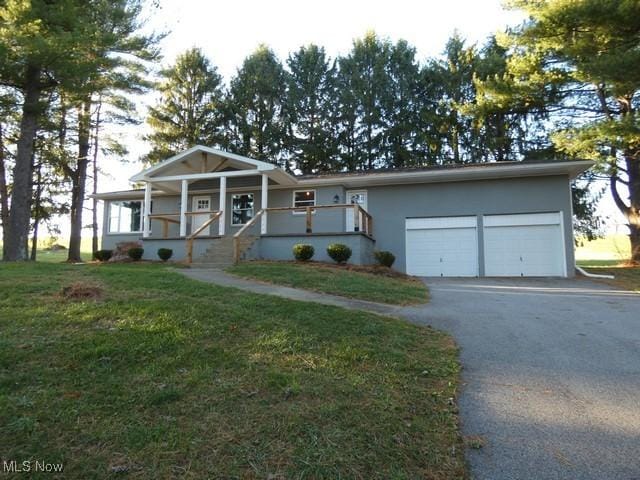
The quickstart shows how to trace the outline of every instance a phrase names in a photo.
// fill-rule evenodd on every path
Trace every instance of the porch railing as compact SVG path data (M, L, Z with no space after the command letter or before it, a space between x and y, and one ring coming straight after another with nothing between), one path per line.
M320 205L304 207L273 207L262 209L234 235L233 242L234 262L238 263L242 254L240 246L240 239L265 213L274 212L296 212L305 213L306 218L305 223L306 233L313 233L313 214L316 210L331 209L343 209L347 212L349 208L353 210L353 232L362 232L372 237L373 225L373 219L371 215L358 204L337 204L335 205Z
M159 213L155 214L149 214L149 220L158 220L162 221L162 238L168 238L169 223L180 224L180 213ZM206 211L191 211L185 212L185 216L204 215L212 215L214 216L207 220L207 227L216 219L219 218L221 212L216 210L208 210Z
M186 243L187 263L192 263L193 255L193 242L195 238L215 221L223 214L223 211L215 211L211 217L207 220L195 231L191 235L187 236Z

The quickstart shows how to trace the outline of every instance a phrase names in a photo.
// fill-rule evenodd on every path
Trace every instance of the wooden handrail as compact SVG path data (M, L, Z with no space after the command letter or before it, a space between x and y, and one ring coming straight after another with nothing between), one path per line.
M234 263L238 263L240 259L240 236L249 228L256 223L259 218L264 214L266 209L260 209L254 217L241 228L238 231L233 237L233 249Z
M214 215L203 223L197 230L187 237L186 241L187 253L187 263L192 263L192 259L193 241L197 236L197 235L203 231L208 227L217 219L223 214L223 211L215 211Z

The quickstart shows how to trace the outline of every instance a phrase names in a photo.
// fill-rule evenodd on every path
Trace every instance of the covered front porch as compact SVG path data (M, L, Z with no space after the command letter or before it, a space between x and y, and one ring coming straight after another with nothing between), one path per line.
M242 259L245 250L252 246L256 237L277 236L293 236L323 234L357 233L372 237L372 218L360 205L339 201L346 196L343 190L319 194L315 189L301 189L296 178L271 164L204 147L195 147L133 177L131 181L144 183L144 199L142 203L142 241L150 248L163 244L168 248L184 252L184 259L189 263L210 252L204 248L211 244L221 245L221 253L228 254L235 261Z

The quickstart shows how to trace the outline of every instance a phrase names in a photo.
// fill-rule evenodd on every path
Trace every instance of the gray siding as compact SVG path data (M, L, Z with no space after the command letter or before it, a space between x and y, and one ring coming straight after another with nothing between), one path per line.
M368 191L368 211L373 217L373 236L376 241L376 248L393 252L396 256L395 269L406 271L405 240L405 219L413 217L429 217L477 215L478 219L480 275L484 274L482 215L548 212L562 211L564 223L567 271L571 276L574 271L574 254L571 197L568 176L547 176L492 180L368 187L359 189ZM318 254L324 251L330 237L305 236L305 214L297 215L290 212L271 212L268 219L268 235L301 234L288 240L276 237L266 237L260 242L259 255L263 258L275 258L290 259L293 244L303 241L314 244ZM316 210L313 221L313 233L342 233L345 228L345 213L343 209ZM235 234L241 226L231 226L231 196L238 193L253 193L255 212L261 209L261 188L257 186L238 192L228 192L227 199L226 223L228 236ZM345 188L341 186L315 187L317 205L330 205L334 203L334 196L338 195L340 204L345 202ZM102 248L114 248L117 242L139 240L140 234L108 234L108 201L105 211ZM294 189L274 189L269 192L269 207L292 207ZM179 197L153 197L153 213L179 212ZM189 195L189 209L191 209L193 194L211 196L212 209L218 209L219 193L194 193ZM185 240L176 240L176 244L172 247L178 260ZM152 221L152 231L157 236L161 235L162 228L161 221ZM170 224L169 237L178 237L178 225ZM346 243L344 235L331 240ZM214 224L210 233L216 236L218 227ZM257 234L260 226L256 225L250 233ZM371 256L357 254L360 260ZM359 251L370 247L358 246ZM356 234L353 238L366 238Z
M554 176L552 177L528 177L524 178L394 186L378 186L368 188L368 209L374 219L373 235L376 240L378 249L392 251L396 256L395 269L406 271L405 240L405 219L413 217L431 217L529 213L563 211L567 268L570 276L574 271L574 254L572 222L572 209L568 176ZM478 228L479 246L480 275L484 275L483 241L482 228Z
M341 243L351 247L352 255L348 263L360 265L373 264L373 253L375 241L365 235L356 233L338 235L327 235L319 234L292 236L264 236L259 239L249 253L250 259L285 260L293 260L292 250L294 245L299 243L312 244L315 250L313 260L318 261L330 262L334 261L326 253L327 246L333 243Z

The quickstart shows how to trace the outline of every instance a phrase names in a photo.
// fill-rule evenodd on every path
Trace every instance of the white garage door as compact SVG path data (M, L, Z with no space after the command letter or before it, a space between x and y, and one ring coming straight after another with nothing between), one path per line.
M566 267L562 226L562 215L558 212L553 213L483 216L485 269L485 276L566 276Z
M415 218L406 220L406 270L408 274L419 276L478 276L477 217L466 217Z

